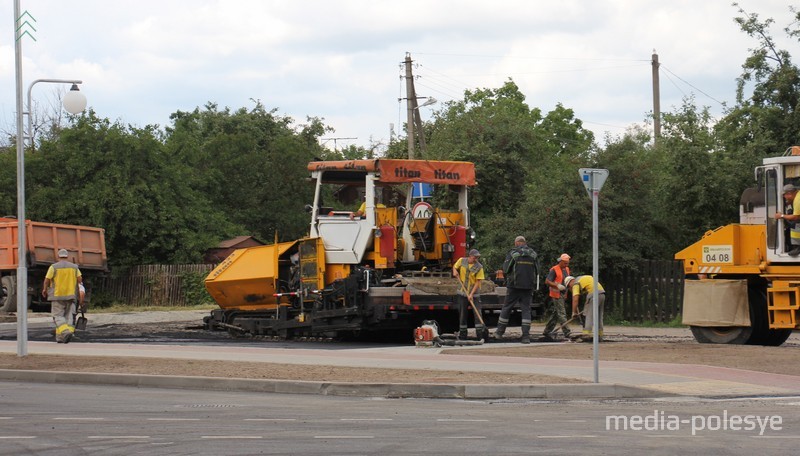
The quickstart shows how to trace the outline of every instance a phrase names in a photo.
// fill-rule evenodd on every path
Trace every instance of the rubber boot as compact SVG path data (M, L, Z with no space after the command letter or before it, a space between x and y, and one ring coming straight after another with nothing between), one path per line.
M506 329L506 324L500 323L498 323L496 329L494 333L494 338L497 339L502 339Z
M523 344L529 344L531 343L530 336L530 326L524 324L521 328L522 332L522 336L520 342Z
M468 329L464 328L462 328L459 330L458 339L461 340L466 340L468 337Z

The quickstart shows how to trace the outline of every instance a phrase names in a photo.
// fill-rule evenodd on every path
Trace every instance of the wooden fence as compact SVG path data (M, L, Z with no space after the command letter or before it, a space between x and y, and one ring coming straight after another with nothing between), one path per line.
M184 265L142 265L133 267L126 273L116 276L112 274L104 277L97 277L92 280L92 301L99 301L103 303L119 303L134 306L183 306L206 303L210 300L203 288L203 280L215 266L210 264L186 264Z
M683 295L683 282L684 278L682 262L667 260L641 260L635 267L627 268L622 272L612 276L600 279L606 291L605 315L612 314L627 321L636 322L650 321L657 322L669 322L681 314Z
M680 315L683 296L683 273L682 262L676 261L642 260L637 265L613 276L601 276L601 282L606 290L605 314L633 322L651 321L658 322L668 322ZM203 280L215 266L207 264L189 264L185 265L144 265L134 267L122 275L97 278L92 280L92 301L100 300L104 303L119 303L135 306L182 306L212 302L203 287Z

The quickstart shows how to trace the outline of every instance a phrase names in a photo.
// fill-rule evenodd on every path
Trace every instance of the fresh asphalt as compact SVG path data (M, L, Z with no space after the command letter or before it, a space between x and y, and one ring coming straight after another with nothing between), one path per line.
M565 399L634 398L671 396L698 397L752 397L800 395L800 376L783 375L701 365L637 362L603 361L601 348L598 383L594 383L593 360L580 360L469 355L468 351L477 347L458 347L464 354L445 354L442 349L407 346L376 346L332 347L325 344L287 345L276 347L272 344L240 346L206 344L198 345L103 343L56 344L52 342L28 341L28 353L79 356L135 357L254 362L355 367L540 374L581 379L587 383L542 385L519 385L359 383L245 379L91 373L67 373L0 369L0 380L16 382L78 383L216 390L352 396L452 398L467 399ZM171 321L198 322L206 312L185 311L92 315L93 324ZM0 353L17 353L18 346L16 340L0 340ZM683 338L688 330L680 328L660 329ZM47 324L46 317L29 318L29 325ZM612 335L616 330L637 332L642 329L610 328L605 331ZM0 330L8 331L15 323L0 323ZM493 342L492 347L507 345Z

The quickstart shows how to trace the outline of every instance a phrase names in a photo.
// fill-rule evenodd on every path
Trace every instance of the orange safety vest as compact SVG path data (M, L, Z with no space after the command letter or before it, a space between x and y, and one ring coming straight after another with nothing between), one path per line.
M562 269L557 264L550 269L555 271L555 283L562 283L564 278L562 273ZM561 293L557 287L550 286L549 293L550 298L559 298L561 295ZM565 267L567 275L570 275L569 267Z

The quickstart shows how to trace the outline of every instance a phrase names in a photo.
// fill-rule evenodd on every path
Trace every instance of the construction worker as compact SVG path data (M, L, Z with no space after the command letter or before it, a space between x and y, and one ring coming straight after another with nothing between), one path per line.
M565 323L567 322L565 304L566 287L563 282L565 277L570 276L569 264L571 257L566 253L562 253L558 259L558 263L550 269L545 281L549 289L548 299L546 300L545 317L546 323L543 334L544 341L555 341L557 338L557 327L561 328L565 338L569 338L571 333L568 327Z
M468 335L468 326L467 321L470 302L474 305L477 312L480 312L479 294L481 283L485 278L485 273L482 265L478 260L481 255L477 249L471 249L467 258L461 258L456 261L452 270L453 277L459 278L460 284L457 294L457 302L459 310L459 339L466 339ZM477 338L482 338L486 328L476 320L475 324L476 334Z
M499 317L497 326L494 336L498 339L502 338L508 325L511 312L515 305L519 304L522 315L521 328L522 333L521 344L530 344L531 310L530 306L537 272L536 261L537 253L527 245L527 240L522 236L517 236L514 241L515 246L509 251L504 262L503 269L506 280L507 291L505 301Z
M790 226L790 237L792 249L787 252L791 256L796 256L800 255L800 198L797 198L798 190L793 184L787 184L783 186L783 197L787 207L792 208L785 213L778 212L773 216L777 220L782 219L786 221L786 226Z
M581 338L584 341L592 341L592 333L594 321L593 306L593 295L595 284L594 278L590 275L583 275L576 277L569 276L564 279L564 284L572 295L572 317L578 317L579 313L578 308L581 295L585 296L584 312L585 320ZM598 341L602 340L603 332L603 320L605 296L605 291L601 284L597 282L598 296Z
M55 327L55 338L58 343L69 343L73 336L75 328L72 324L77 298L78 285L82 283L82 275L77 265L66 260L68 253L66 249L59 249L58 254L59 261L49 267L43 283L42 296L48 299L51 303L51 311Z

